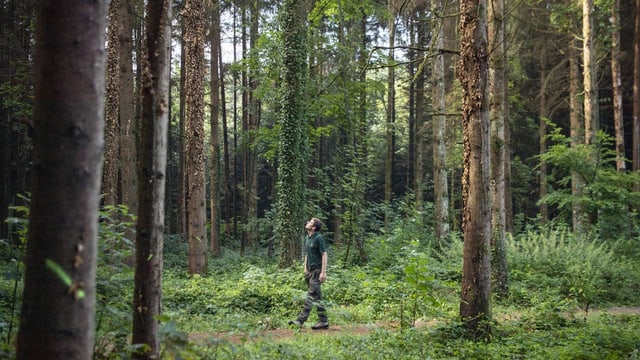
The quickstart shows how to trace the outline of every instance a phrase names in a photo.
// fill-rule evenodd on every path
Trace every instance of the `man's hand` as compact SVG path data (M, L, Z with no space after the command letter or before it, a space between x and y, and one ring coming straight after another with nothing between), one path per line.
M321 272L319 276L319 280L322 284L323 283L326 281L327 277L326 272Z

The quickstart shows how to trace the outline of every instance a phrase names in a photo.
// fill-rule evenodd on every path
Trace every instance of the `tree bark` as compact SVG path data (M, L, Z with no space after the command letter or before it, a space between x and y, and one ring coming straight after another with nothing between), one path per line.
M508 124L506 114L508 106L506 92L507 80L505 35L504 0L490 0L488 8L489 22L488 26L490 55L489 62L491 142L491 231L492 264L495 292L501 296L505 296L507 292L508 271L505 239L506 233L506 194L505 169L509 160L505 135Z
M548 81L548 73L546 67L546 49L542 48L540 52L540 78L539 101L539 154L544 154L547 150L547 123L549 116L549 109L546 85ZM542 199L548 195L548 184L547 175L548 171L546 161L542 160L540 162L539 179L539 198ZM548 204L543 201L539 203L540 220L541 224L547 224L549 217L549 213Z
M25 264L26 270L16 354L16 359L92 359L94 340L95 283L99 198L103 152L105 48L107 1L41 1L36 6L35 103L33 129L34 140L31 207Z
M106 71L105 125L104 130L104 139L105 143L102 186L102 192L104 197L103 204L113 206L119 203L118 194L119 173L118 168L118 158L120 145L119 140L120 131L119 124L119 105L120 99L119 95L120 85L119 59L120 49L120 43L119 39L121 31L119 28L120 22L117 20L119 8L122 0L110 0L108 16L108 28L107 37L108 41Z
M585 127L581 117L582 111L582 103L578 100L581 89L580 82L580 67L576 50L577 41L573 40L569 44L568 54L569 58L569 68L570 72L569 76L570 96L570 137L571 147L575 147L585 143ZM577 201L573 203L572 212L572 219L573 229L576 234L583 234L585 230L584 217L585 219L583 205ZM584 181L579 174L572 172L572 194L575 199L579 198L582 193L584 185Z
M167 0L147 2L145 27L146 31L142 75L142 117L140 133L138 170L138 192L139 212L136 229L136 259L134 283L132 344L146 344L148 349L138 352L134 352L133 357L139 359L159 359L160 347L158 336L159 321L157 317L161 312L164 225L165 215L164 203L167 155L167 142L169 115L171 22L171 2Z
M202 0L187 0L183 11L185 31L185 81L188 85L185 89L186 121L185 147L186 167L185 171L186 181L187 228L186 232L189 246L188 265L190 274L201 274L206 271L207 263L206 219L205 196L205 163L204 144L205 140L204 125L204 83L205 71L204 56L205 34L205 15L207 11L206 1Z
M634 49L633 72L633 88L632 101L633 105L632 136L632 170L636 171L640 170L640 0L635 0L635 6L634 41L633 47ZM640 184L636 184L634 188L636 192L640 189Z
M127 206L130 214L136 215L138 211L138 191L136 166L137 162L137 145L138 124L135 109L135 99L140 96L134 90L133 66L132 61L133 49L132 36L133 28L134 4L132 0L119 0L119 6L117 14L117 20L120 24L119 49L119 70L120 74L119 87L119 103L120 145L119 154L121 161L120 170L121 198L120 203ZM134 238L134 234L126 234Z
M458 74L463 90L462 114L464 165L462 182L463 210L462 224L464 240L464 251L460 313L468 331L468 335L476 339L487 339L490 335L491 306L490 302L491 284L490 243L491 232L490 203L487 197L490 193L489 184L490 160L489 137L489 120L487 88L488 65L487 58L486 0L461 0L460 5L461 19L460 23L461 41L461 52L458 64Z
M594 143L596 135L599 129L599 115L597 77L596 50L594 43L594 21L593 17L594 5L594 0L583 0L583 22L582 26L583 50L583 70L584 92L585 143L589 145Z
M386 150L384 166L385 181L384 184L384 197L386 206L390 207L393 195L393 182L395 151L395 131L394 127L395 119L395 56L394 52L395 42L396 22L394 4L394 0L388 0L389 17L388 22L389 28L388 39L389 43L387 77L387 98L386 121ZM385 210L385 230L390 232L390 208Z
M449 213L449 197L446 161L447 157L447 120L446 116L445 55L440 49L444 49L444 7L443 0L434 0L432 3L432 11L436 18L434 45L436 53L433 60L432 82L433 122L433 168L435 219L435 234L438 241L442 242L448 237L450 232Z
M220 101L220 65L221 41L220 18L220 5L218 1L214 1L212 5L212 12L210 36L211 50L211 65L210 69L211 77L211 93L210 97L211 107L211 157L210 180L210 221L211 225L210 244L212 255L217 257L222 255L218 224L218 214L220 198L219 183L220 154L219 133Z
M620 32L621 28L620 19L620 0L613 0L611 21L612 25L612 43L611 66L613 97L613 107L615 138L616 160L616 167L618 171L623 172L626 170L624 133L623 100L622 73L620 61L622 56L620 38Z

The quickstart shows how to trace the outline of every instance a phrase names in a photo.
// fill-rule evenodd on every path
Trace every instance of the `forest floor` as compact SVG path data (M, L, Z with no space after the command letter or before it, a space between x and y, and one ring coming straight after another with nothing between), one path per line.
M226 341L237 344L256 339L275 341L291 338L299 334L308 334L312 336L319 335L335 335L343 333L353 335L366 335L372 331L378 329L385 329L389 331L399 330L401 325L397 322L386 322L367 324L331 325L328 329L320 330L313 330L309 327L314 323L312 322L300 328L290 327L285 328L265 329L255 329L249 332L236 332L197 333L189 334L189 339L197 343L207 342L212 340L219 341ZM611 315L636 315L640 314L640 306L629 306L625 307L613 307L602 309L590 309L586 316L584 311L577 311L572 314L564 314L568 317L573 317L587 320L595 316L605 313ZM417 321L413 324L415 328L434 327L443 322L442 320L434 319ZM521 314L517 313L506 313L502 314L496 314L495 319L498 321L516 321L520 318Z

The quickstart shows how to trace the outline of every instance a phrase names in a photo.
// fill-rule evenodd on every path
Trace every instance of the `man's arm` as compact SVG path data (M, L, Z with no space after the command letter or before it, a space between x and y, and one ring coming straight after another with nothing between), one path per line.
M307 262L307 257L308 256L304 255L304 261L303 259L304 269L304 274L307 274L308 273Z
M326 279L326 273L328 258L327 252L323 252L322 255L322 263L321 272L319 276L319 278L320 282L324 282Z

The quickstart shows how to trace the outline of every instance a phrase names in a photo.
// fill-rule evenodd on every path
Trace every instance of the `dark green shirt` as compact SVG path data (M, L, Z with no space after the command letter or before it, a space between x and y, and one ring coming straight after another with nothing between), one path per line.
M320 233L316 232L309 236L308 234L305 238L304 250L307 257L307 269L309 270L317 268L321 268L322 264L322 253L326 252L326 245L325 241L323 237Z

